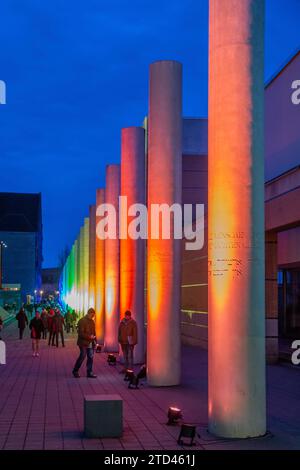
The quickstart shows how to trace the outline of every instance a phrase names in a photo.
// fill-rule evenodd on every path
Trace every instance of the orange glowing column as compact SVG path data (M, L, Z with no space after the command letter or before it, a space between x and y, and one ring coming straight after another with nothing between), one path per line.
M97 237L96 234L95 249L95 298L96 320L96 331L98 340L100 344L104 344L104 333L105 311L105 242L103 238ZM105 203L105 189L98 189L96 193L96 209L100 206ZM100 218L96 214L96 228Z
M161 234L159 239L152 239L149 235L147 261L147 312L148 316L147 335L147 356L148 378L149 383L154 386L168 386L180 384L181 355L180 340L180 288L181 266L181 240L167 239L162 239ZM150 65L149 124L148 147L148 210L151 214L151 204L166 204L181 203L182 179L182 67L180 63L172 61L161 61ZM149 216L151 226L152 220Z
M264 144L263 140L264 102L264 0L210 0L209 142L209 192L208 199L209 221L209 377L209 428L211 432L222 437L241 438L263 435L266 430L265 386L265 328L264 279Z
M83 235L83 300L83 306L84 304L83 310L84 314L86 314L88 310L89 306L89 219L87 216L84 220Z
M120 271L120 267L119 263L120 259L119 248L118 221L119 213L118 209L120 190L120 165L115 164L106 166L106 179L105 202L113 206L116 214L116 228L115 239L109 238L105 239L105 350L109 352L117 352L119 348L118 341L118 329L120 313L119 310L119 303Z
M121 216L124 221L124 225L126 232L126 238L120 240L120 312L122 317L126 310L130 310L134 319L136 320L138 329L138 343L134 351L134 363L142 363L145 361L144 329L144 292L145 260L145 238L133 239L128 231L130 224L135 217L131 216L127 217L127 211L124 206L124 212ZM139 127L122 128L121 147L121 195L127 198L127 206L129 208L136 204L145 204L145 132L143 128Z
M95 254L96 232L96 205L91 205L89 209L89 307L95 308Z

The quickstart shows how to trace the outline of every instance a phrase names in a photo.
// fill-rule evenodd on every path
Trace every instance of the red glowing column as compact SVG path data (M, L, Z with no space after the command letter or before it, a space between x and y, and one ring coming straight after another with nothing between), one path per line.
M120 190L120 165L115 164L106 166L106 181L105 200L106 204L110 204L115 211L116 219L110 219L110 223L115 226L115 238L106 238L105 243L105 350L111 352L117 352L119 348L118 341L118 330L120 314L119 308L120 270L119 234L118 225L119 210L118 210Z
M95 255L96 233L96 205L91 205L89 209L89 307L95 308Z
M212 433L223 437L240 438L263 435L266 429L265 386L265 311L264 288L264 135L263 123L264 119L264 0L210 0L209 142L209 179L208 186L209 234L208 247L209 271L209 428Z
M104 344L104 334L105 312L105 242L103 237L98 237L96 232L95 249L95 299L96 321L96 330L97 336L99 343ZM105 189L98 189L96 193L96 212L98 207L105 203ZM96 215L96 228L100 218L96 213Z
M165 386L176 385L180 383L181 356L180 347L180 293L181 261L181 240L174 240L173 236L169 239L162 239L161 232L159 239L153 239L149 235L147 261L147 311L148 315L147 336L147 356L148 380L151 385L158 386ZM180 63L172 61L162 61L151 64L150 71L148 166L148 210L151 214L151 204L166 204L170 206L176 203L181 204L182 178L182 67ZM155 221L149 217L150 227Z
M126 238L120 240L120 313L122 318L126 310L130 310L134 319L136 320L138 329L138 343L134 351L134 363L142 363L145 361L144 330L144 293L145 259L145 238L132 239L132 234L128 233L128 228L135 217L127 216L127 211L124 205L124 212L121 216L124 221L124 227L126 231ZM136 204L145 204L145 132L143 128L139 127L122 128L121 149L121 196L127 197L127 207L129 208ZM138 216L140 212L136 214Z

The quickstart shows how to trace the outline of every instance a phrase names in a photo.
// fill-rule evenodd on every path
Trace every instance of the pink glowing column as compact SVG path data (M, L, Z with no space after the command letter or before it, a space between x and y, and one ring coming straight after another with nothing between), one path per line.
M105 242L103 237L98 237L96 233L95 250L95 299L96 321L96 331L98 340L100 344L104 344L104 336L105 314ZM105 189L97 189L96 196L96 212L98 207L105 203ZM100 218L100 217L96 215L96 228Z
M264 0L210 0L209 142L209 192L208 199L209 221L209 394L209 430L219 436L233 438L244 438L263 435L266 431L265 374L265 310L264 287L264 135L263 123L264 119Z
M118 341L118 329L120 314L119 310L120 266L119 264L120 260L118 227L117 223L115 239L107 238L105 241L105 350L109 352L117 352L119 348ZM120 190L120 165L115 164L107 166L106 173L106 179L105 202L111 205L115 208L116 220L118 222L119 212L118 209Z
M148 378L149 383L154 386L168 386L180 384L181 355L180 350L180 312L181 240L174 240L173 236L169 239L162 239L160 232L160 239L152 239L149 235L147 261L147 310L148 315L147 338L147 356ZM151 64L150 71L148 165L148 209L151 213L151 204L168 204L181 203L182 177L182 67L180 63L172 61L162 61ZM150 216L150 227L153 222Z
M120 312L123 317L125 310L130 310L137 323L138 331L138 343L134 351L134 363L142 363L145 361L144 330L144 305L145 247L145 239L139 238L134 240L128 230L130 223L134 220L132 216L127 217L127 212L124 206L124 213L122 217L126 231L126 238L120 240ZM127 204L128 208L135 204L145 204L145 132L143 128L139 127L122 128L121 147L121 195L127 198Z
M89 209L89 307L95 308L95 255L96 233L96 205L91 205Z

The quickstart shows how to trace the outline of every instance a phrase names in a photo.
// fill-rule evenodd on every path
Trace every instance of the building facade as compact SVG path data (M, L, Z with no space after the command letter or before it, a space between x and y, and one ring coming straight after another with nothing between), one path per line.
M41 194L0 193L0 240L4 241L7 247L3 252L3 284L20 284L22 300L26 301L26 295L34 295L34 291L41 288L42 256L42 225Z

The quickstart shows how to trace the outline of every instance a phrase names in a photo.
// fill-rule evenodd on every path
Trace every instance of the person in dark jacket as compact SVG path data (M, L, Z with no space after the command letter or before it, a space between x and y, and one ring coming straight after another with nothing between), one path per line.
M41 315L41 319L43 323L44 328L43 333L43 339L47 339L48 321L48 314L46 309L44 308Z
M22 307L19 312L16 316L17 322L18 320L19 335L19 339L22 340L24 331L26 327L27 324L28 326L28 319L25 312L24 308Z
M53 331L52 342L52 346L54 346L54 341L57 348L59 345L59 335L60 335L63 348L64 346L65 348L64 339L64 335L63 331L64 323L64 318L61 314L59 309L56 309L56 311L55 315L53 319L53 327L52 325Z
M67 311L65 315L65 324L66 332L69 333L70 333L72 326L72 317L71 313L69 309L67 309Z
M85 358L87 357L87 378L94 378L98 377L93 373L93 361L94 351L96 344L96 335L94 318L95 316L95 310L91 307L83 318L79 320L78 325L78 337L77 344L80 350L80 353L78 358L73 369L73 374L75 378L80 378L79 370Z
M134 348L138 341L137 332L137 325L136 321L132 318L131 313L129 310L125 312L125 315L120 323L118 333L118 340L120 344L122 350L124 361L124 368L122 372L125 372L128 367L133 368L133 354Z
M40 317L40 313L37 311L34 318L30 321L29 327L31 331L31 333L33 357L38 357L39 355L39 342L41 338L44 328L43 323Z
M47 320L48 326L49 337L48 342L48 346L50 346L54 333L53 325L54 321L55 313L53 309L52 308L49 310L48 317L48 322Z
M0 340L2 340L2 336L3 324L3 320L1 316L0 317Z

